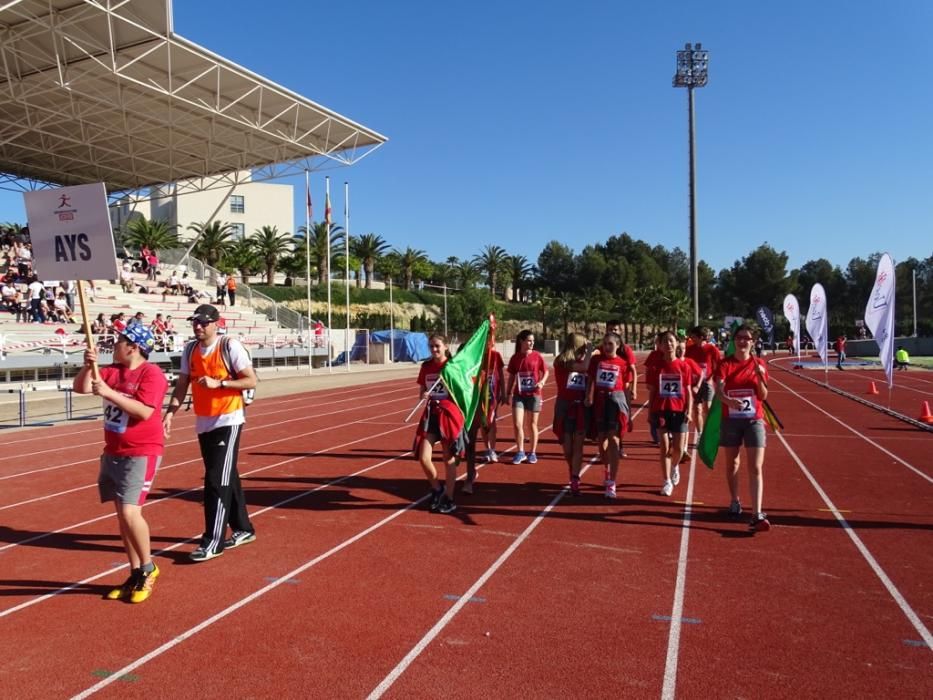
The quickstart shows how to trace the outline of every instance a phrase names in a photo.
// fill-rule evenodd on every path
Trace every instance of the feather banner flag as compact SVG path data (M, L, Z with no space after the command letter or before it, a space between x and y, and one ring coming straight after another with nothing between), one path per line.
M789 294L784 298L783 305L784 314L790 326L790 331L793 335L793 353L800 357L800 307L796 295Z
M893 387L894 331L895 270L893 259L888 253L884 253L878 263L875 283L865 309L864 320L879 348L879 357L888 380L888 386Z
M825 290L821 284L817 283L811 288L810 303L806 319L806 328L812 339L815 347L824 365L828 364L828 319L827 300Z

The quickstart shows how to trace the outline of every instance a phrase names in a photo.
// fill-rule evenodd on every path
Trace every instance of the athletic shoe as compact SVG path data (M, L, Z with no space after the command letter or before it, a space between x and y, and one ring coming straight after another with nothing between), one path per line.
M486 459L487 463L493 463L498 462L498 455L495 450L489 449L486 453Z
M739 500L738 499L731 501L728 512L731 517L736 518L742 514L742 508Z
M444 494L439 506L438 511L443 514L449 514L454 512L457 508L456 504L453 499L449 498Z
M627 454L622 446L620 446L620 450L619 454L620 458L624 458L623 459L628 457L628 454Z
M134 568L124 583L120 586L109 591L104 597L108 600L122 600L129 599L136 586L140 571Z
M570 481L570 486L572 496L580 496L580 478L577 476L573 476Z
M770 522L768 521L766 513L760 512L753 516L749 524L749 529L754 532L765 532L770 530L771 528Z
M475 477L473 478L467 478L464 482L461 490L464 494L473 495L473 486L475 482Z
M679 466L675 465L672 469L671 476L671 482L673 486L678 486L680 479L680 475Z
M673 491L673 485L671 480L666 480L663 484L660 490L660 494L664 496L671 496Z
M605 498L613 500L617 498L616 487L616 483L610 479L606 484L605 493Z
M526 454L522 451L518 451L515 455L512 460L512 464L516 465L521 463L527 460Z
M440 506L443 494L444 494L443 488L439 488L431 491L431 498L429 504L429 508L430 512L437 512Z
M241 545L250 543L256 541L256 535L254 532L244 531L235 531L229 539L225 540L224 545L225 550L237 547Z
M530 464L535 464L538 462L538 458L534 452L527 454L527 462Z
M206 561L219 556L223 555L223 550L218 551L210 550L203 546L200 546L189 554L189 559L196 562Z
M155 581L160 574L159 567L155 566L151 571L140 570L136 584L130 595L129 602L133 604L137 604L145 601L150 597Z
M608 485L608 484L611 480L611 472L609 466L605 466L604 469L604 485Z

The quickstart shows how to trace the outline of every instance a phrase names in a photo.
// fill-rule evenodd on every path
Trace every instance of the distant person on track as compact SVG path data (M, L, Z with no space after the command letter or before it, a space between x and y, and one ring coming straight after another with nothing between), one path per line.
M670 496L680 479L678 462L685 450L692 410L693 395L690 387L693 381L692 373L687 363L676 357L677 340L673 331L666 331L659 336L660 356L649 368L646 381L649 387L650 409L655 415L659 433L660 463L663 481L660 492L664 496Z
M542 389L546 384L549 373L542 356L533 349L535 337L532 331L527 329L519 332L515 342L515 351L508 364L508 382L507 395L511 397L513 412L513 425L515 432L517 451L512 461L513 465L527 461L530 465L538 462L536 452L539 436L538 421L543 402ZM527 455L524 449L526 414L528 418L530 449Z
M626 359L619 354L623 344L620 336L615 333L607 333L603 340L600 354L591 358L588 369L586 407L592 407L592 425L604 459L605 471L604 485L606 498L613 499L617 498L616 485L623 437L626 433L630 414L626 393L631 383L632 367Z
M837 369L844 370L844 363L846 359L846 343L847 339L844 334L839 336L834 343L834 348L837 354Z
M418 375L419 399L426 402L416 434L414 451L431 488L429 511L449 514L456 510L455 496L457 455L464 450L464 418L458 407L453 403L443 383L439 381L443 367L450 357L447 338L439 334L432 334L428 341L431 357L422 364ZM433 459L433 448L437 442L441 442L445 473L445 484L441 486Z
M163 419L164 435L169 438L174 414L179 410L191 386L196 419L195 427L205 468L204 493L205 529L198 547L188 555L192 561L202 562L221 555L226 550L255 541L256 535L247 513L245 498L237 468L239 445L245 420L243 390L255 388L257 381L249 354L238 340L230 338L222 342L218 332L219 313L216 307L205 304L197 307L189 320L192 324L194 340L185 347L175 388ZM232 531L231 538L224 540L228 523Z
M661 350L661 341L664 333L657 333L654 342L654 349L650 351L644 362L646 381L649 372L663 364L663 354ZM656 445L660 444L660 439L658 425L658 416L651 408L650 395L649 391L648 416L649 431L652 442Z
M736 330L735 338L736 352L723 360L714 376L716 391L722 402L723 416L720 437L720 446L723 450L726 464L726 476L730 494L729 515L738 519L742 512L739 493L740 448L744 443L749 472L751 498L754 510L749 526L753 532L770 530L770 523L762 509L763 491L763 467L766 443L763 403L768 394L767 382L768 376L767 369L762 361L752 357L751 348L754 341L753 332L749 326L743 325Z
M557 385L557 394L554 412L553 431L561 445L564 457L569 467L569 481L572 495L577 496L580 492L580 475L582 468L584 442L589 429L590 410L585 405L587 394L587 376L590 360L590 347L585 337L577 332L567 335L562 349L554 362L554 372Z
M97 350L87 349L84 355L84 365L73 380L73 391L83 394L93 393L103 400L105 446L100 461L98 485L101 502L113 501L125 550L129 561L130 575L122 585L108 592L104 598L140 603L149 598L160 571L151 558L150 531L141 509L145 502L164 452L164 438L160 420L161 408L167 387L167 379L159 367L146 361L154 345L154 339L149 330L141 326L128 327L119 337L113 351L113 364L99 369L100 380L93 379L92 364L97 362Z
M896 369L906 372L910 364L910 358L908 352L903 346L899 346L894 357Z

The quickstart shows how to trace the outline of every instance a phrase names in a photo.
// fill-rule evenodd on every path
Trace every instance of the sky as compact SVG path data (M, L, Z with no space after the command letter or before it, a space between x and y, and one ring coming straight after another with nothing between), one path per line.
M850 259L886 250L897 260L933 255L933 92L927 71L933 63L933 4L924 0L875 3L832 0L763 3L734 0L660 3L584 0L572 3L537 0L455 3L423 0L320 2L304 0L174 0L174 31L206 48L389 137L388 143L354 166L330 171L334 209L341 224L343 181L350 182L353 234L376 232L396 248L422 248L432 259L469 258L491 243L534 261L548 240L559 240L577 251L623 232L652 244L689 249L687 93L672 87L676 52L687 42L701 42L710 53L709 85L696 91L698 254L718 272L766 242L789 255L789 270L821 256L844 268ZM23 219L21 194L0 193L0 221ZM294 178L296 227L304 223L304 177ZM311 187L318 219L323 198L323 174L313 173Z

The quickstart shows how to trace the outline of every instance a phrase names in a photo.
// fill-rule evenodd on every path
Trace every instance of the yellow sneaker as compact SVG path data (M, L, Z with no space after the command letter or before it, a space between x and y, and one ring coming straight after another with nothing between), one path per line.
M138 574L138 570L132 570L129 576L124 583L120 586L109 591L104 597L108 600L124 600L129 599L137 583Z
M160 575L160 571L158 567L154 565L154 568L148 572L141 571L138 575L135 585L130 595L129 599L130 603L135 604L143 602L149 598L152 592L156 578Z

